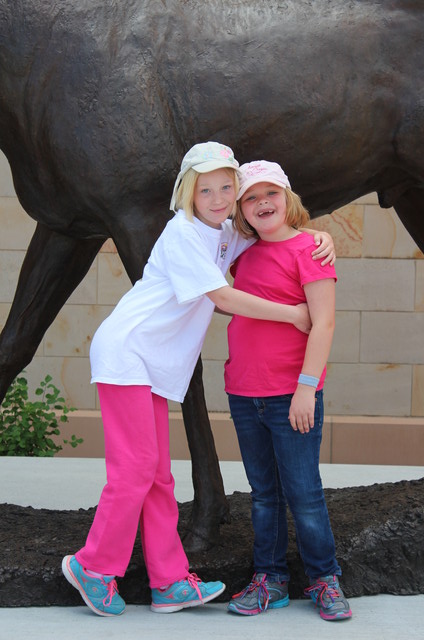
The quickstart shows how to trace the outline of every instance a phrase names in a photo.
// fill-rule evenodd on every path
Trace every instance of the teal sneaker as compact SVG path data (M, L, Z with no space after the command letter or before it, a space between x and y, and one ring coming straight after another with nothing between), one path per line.
M158 613L172 613L187 608L204 604L217 597L225 590L225 584L219 581L203 583L197 575L192 573L187 576L187 578L174 583L163 589L156 588L152 589L152 599L151 610Z
M257 615L269 609L285 607L289 605L288 586L288 582L278 582L266 580L266 573L255 573L249 585L239 593L234 595L228 605L228 611L243 615Z
M320 616L325 620L332 621L352 618L352 613L348 601L344 596L343 592L339 584L337 576L331 575L319 578L314 582L308 588L304 590L304 594L310 597L319 609Z
M75 556L65 556L62 562L62 572L69 583L79 591L84 601L93 612L100 616L114 616L122 614L125 609L125 601L119 596L116 581L113 576L99 578L89 575L76 559Z

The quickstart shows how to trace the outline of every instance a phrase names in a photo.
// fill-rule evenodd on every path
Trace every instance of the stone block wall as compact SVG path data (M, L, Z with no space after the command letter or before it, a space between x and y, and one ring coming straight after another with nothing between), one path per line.
M379 207L376 194L369 194L327 216L311 222L311 226L329 231L335 240L338 257L336 267L338 273L336 330L329 362L325 396L327 416L383 416L415 419L424 417L424 257L401 224L393 210L384 210ZM98 255L85 279L71 297L47 332L32 363L26 369L32 388L48 373L62 390L69 404L84 412L99 410L95 386L89 384L90 375L88 355L91 338L99 325L130 285L112 241L107 241ZM0 328L4 325L12 300L21 264L35 225L20 206L16 198L7 160L0 153ZM207 405L211 412L228 412L223 382L223 366L227 356L226 335L227 318L217 315L211 324L203 350L204 376ZM424 425L419 440L424 465ZM178 412L179 406L171 402L171 410Z
M327 410L330 414L373 416L424 416L424 284L424 266L423 255L404 228L393 209L384 210L379 207L376 194L368 194L354 203L312 223L315 227L327 229L334 237L339 258L336 265L338 275L336 331L330 358L326 391Z

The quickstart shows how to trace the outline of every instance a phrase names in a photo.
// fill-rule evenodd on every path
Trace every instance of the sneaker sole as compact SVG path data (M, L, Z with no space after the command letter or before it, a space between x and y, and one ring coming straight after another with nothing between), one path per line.
M264 612L264 610L258 609L252 610L242 609L238 609L236 604L230 602L228 606L228 611L242 615L249 616L254 615L258 615ZM267 609L278 609L283 608L289 605L290 601L289 600L289 595L284 598L274 602L268 605Z
M84 601L91 610L96 614L103 617L113 617L118 615L122 615L125 609L119 613L108 613L97 609L89 599L80 583L70 567L70 561L72 556L68 555L63 558L62 563L62 570L63 574L67 580L72 586L78 590Z
M223 585L224 586L214 593L210 595L205 597L201 600L199 599L186 602L176 605L158 604L152 603L150 607L151 610L156 613L170 613L177 612L183 609L197 606L208 603L215 598L222 594L226 587L224 583Z
M350 609L348 612L343 612L332 616L327 614L321 610L320 609L320 614L321 618L327 621L335 621L349 619L352 617L352 613Z

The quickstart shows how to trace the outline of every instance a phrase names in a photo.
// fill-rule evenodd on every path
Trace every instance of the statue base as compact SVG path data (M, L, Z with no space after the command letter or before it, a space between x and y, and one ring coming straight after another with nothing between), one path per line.
M424 593L424 479L340 489L326 489L325 493L337 549L337 558L343 570L341 584L347 597L381 594L410 595ZM82 605L82 599L76 590L66 581L61 572L62 556L73 553L83 545L94 516L95 509L64 511L0 504L0 607L13 607ZM221 579L228 588L217 601L225 601L248 584L253 574L252 557L253 533L250 517L250 494L236 492L228 497L231 514L231 523L221 526L219 539L214 547L207 551L188 553L191 569L205 581ZM132 558L125 577L118 580L120 593L128 604L150 604L151 598L138 535ZM301 598L308 581L296 546L294 527L290 519L289 524L290 540L287 557L291 574L289 594L292 599ZM180 504L180 533L183 538L189 527L192 502Z

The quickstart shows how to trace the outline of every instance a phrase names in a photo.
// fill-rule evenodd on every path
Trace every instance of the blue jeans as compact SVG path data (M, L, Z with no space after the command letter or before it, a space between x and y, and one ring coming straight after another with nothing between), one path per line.
M287 581L290 577L286 559L288 536L286 510L288 506L292 514L295 526L297 544L307 576L313 580L321 576L342 574L335 557L335 545L330 523L319 471L319 458L323 421L323 392L318 390L316 397L314 428L303 434L292 429L288 417L292 395L287 395L257 398L229 395L230 412L237 432L240 449L248 480L252 490L252 522L254 530L254 568L256 572L264 572L272 581Z

